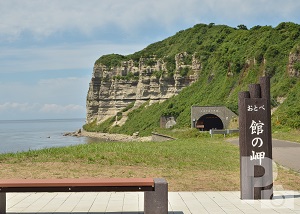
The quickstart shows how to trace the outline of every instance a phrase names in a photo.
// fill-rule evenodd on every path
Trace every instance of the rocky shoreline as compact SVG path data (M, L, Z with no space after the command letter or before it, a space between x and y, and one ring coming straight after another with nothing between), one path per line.
M100 139L107 141L111 141L128 142L145 142L153 140L151 136L145 137L140 137L137 135L132 136L121 134L99 133L101 132L88 132L82 129L77 130L79 131L65 133L62 135L66 136L83 137L97 138Z

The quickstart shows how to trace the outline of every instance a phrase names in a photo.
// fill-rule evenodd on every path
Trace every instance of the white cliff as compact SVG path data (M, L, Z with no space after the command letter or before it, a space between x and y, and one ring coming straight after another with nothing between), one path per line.
M136 107L148 101L151 105L154 102L161 102L179 93L183 88L188 86L192 83L197 80L201 67L201 63L194 56L190 56L191 60L191 64L185 64L184 59L189 55L186 53L180 53L175 56L176 68L172 73L167 70L166 62L162 59L150 58L140 58L139 62L134 63L133 60L125 61L122 62L122 66L118 66L109 68L101 64L95 64L93 71L93 75L89 87L86 104L87 110L87 124L95 120L99 123L115 115L131 103L134 102ZM150 60L154 63L148 66L146 62ZM182 75L181 76L183 68L187 72Z

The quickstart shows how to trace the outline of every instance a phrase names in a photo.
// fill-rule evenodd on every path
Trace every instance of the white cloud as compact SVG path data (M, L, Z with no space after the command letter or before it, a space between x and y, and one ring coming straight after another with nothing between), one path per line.
M39 111L41 112L50 113L55 113L78 112L85 111L85 108L83 106L71 104L63 106L64 105L52 104L44 104L40 109Z
M67 113L74 112L80 112L85 111L85 107L83 106L78 105L74 104L63 105L53 104L28 103L8 102L4 102L6 103L0 103L0 112L14 111L16 113L20 112L23 113L36 112L36 113L40 112L45 113L64 113L69 112Z
M132 53L146 46L142 44L122 44L118 45L114 44L104 44L73 44L56 46L46 47L33 47L19 48L5 47L1 48L0 57L0 64L1 66L0 73L15 72L27 72L48 70L69 69L73 69L90 68L92 73L92 68L94 63L101 55L105 54L114 53L127 54Z
M85 105L85 99L89 85L90 77L86 76L87 77L75 77L57 78L41 79L36 82L29 84L25 82L0 82L0 103L12 102L31 103L64 103L62 104L76 103L80 102L80 105Z
M149 40L143 39L154 35L162 39L182 29L183 26L190 27L200 22L234 25L245 24L249 27L256 25L275 25L282 21L291 21L300 22L298 11L300 7L300 1L296 0L193 0L182 1L178 0L124 0L120 1L104 0L50 0L41 0L37 1L31 0L0 0L0 39L13 41L19 38L24 38L23 32L30 35L28 39L32 42L32 34L39 41L52 35L64 38L63 43L52 45L47 45L38 42L33 45L27 45L23 43L21 47L17 45L10 46L5 45L1 47L0 58L0 73L64 69L92 68L93 64L97 58L104 54L112 53L129 54L142 49L148 45ZM78 42L69 40L65 33L71 32L75 29L74 37L81 33L87 35L100 36L96 39L89 42L89 36ZM135 38L138 33L137 40L117 44L113 38L123 39L122 32ZM107 26L112 31L106 35ZM166 33L170 29L170 34Z
M30 111L36 108L37 105L35 104L24 103L12 102L7 102L0 104L0 112L3 111L12 110L16 111L15 110L22 112Z
M204 20L223 20L226 25L229 20L238 22L254 20L257 17L263 18L265 16L288 18L292 21L299 21L298 11L300 4L298 0L214 0L187 0L183 1L177 0L124 0L120 1L104 0L50 0L41 0L37 1L31 0L0 0L0 32L5 33L9 39L15 39L23 32L31 32L37 37L42 37L72 29L76 29L85 34L91 34L96 29L100 29L112 25L128 31L134 31L143 26L148 25L152 22L159 25L169 28L179 22L198 22Z
M85 118L85 107L80 105L74 104L63 105L57 104L53 104L45 103L47 104L35 103L27 103L9 102L4 103L0 103L0 120L24 119L46 119L69 118Z
M295 0L184 0L73 0L0 0L0 72L1 76L0 81L0 119L13 117L44 117L67 116L86 115L84 110L86 95L94 62L102 55L111 53L128 54L140 50L152 42L165 38L180 30L201 22L208 23L212 22L234 26L244 24L250 27L256 25L275 25L283 21L289 21L300 23L299 9L300 1ZM72 74L72 69L90 71L89 76L76 73ZM64 73L67 70L69 75L58 74L58 70Z
M0 119L49 118L81 118L85 117L86 110L85 107L86 96L88 89L90 78L88 77L69 77L63 78L43 79L31 84L20 82L12 82L0 83Z
M40 80L35 87L37 89L34 93L37 99L45 103L49 102L62 104L66 105L70 103L80 104L81 106L85 105L86 97L90 81L90 77L84 77L80 78L76 77L69 77L65 78L61 78L45 79Z
M2 0L0 6L0 15L2 22L0 31L12 36L12 39L18 36L22 31L29 31L38 36L47 36L55 32L63 31L66 29L78 29L82 32L88 34L97 28L112 24L116 24L124 27L128 24L133 24L127 22L129 18L131 21L138 22L139 18L131 19L137 11L133 11L132 8L139 4L139 1L126 0L117 2L108 0L91 0L87 1L79 0L50 0L52 1L44 0L35 1L29 0L9 0L11 1Z

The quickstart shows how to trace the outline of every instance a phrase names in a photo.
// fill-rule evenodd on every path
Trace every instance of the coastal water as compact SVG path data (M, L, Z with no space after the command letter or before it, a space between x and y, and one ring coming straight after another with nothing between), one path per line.
M88 143L90 139L85 137L81 137L63 136L63 133L76 131L76 130L80 129L85 122L85 119L47 119L45 120L0 120L0 153L19 152L23 151L34 150L52 147L60 147L79 144L83 144Z

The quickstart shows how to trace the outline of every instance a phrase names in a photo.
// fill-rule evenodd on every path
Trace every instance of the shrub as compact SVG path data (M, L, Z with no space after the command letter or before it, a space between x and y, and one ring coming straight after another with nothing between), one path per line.
M110 68L113 67L120 66L122 61L126 60L126 57L122 55L116 54L108 54L110 55L105 55L101 56L97 61L96 59L95 65L101 64L106 66Z
M185 68L181 68L180 71L180 75L184 77L184 76L188 76L187 75L191 69L188 67L183 67Z
M294 69L298 71L300 71L300 62L298 62L300 61L296 62L293 66Z

